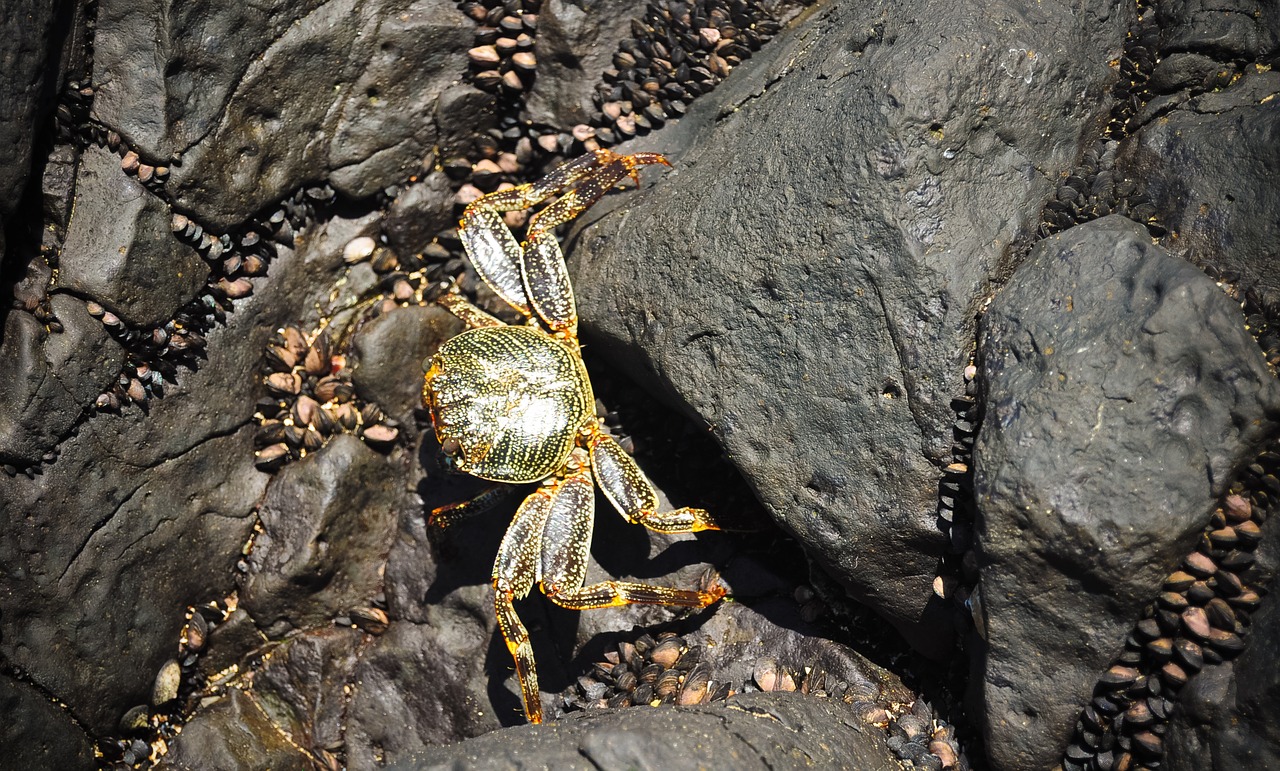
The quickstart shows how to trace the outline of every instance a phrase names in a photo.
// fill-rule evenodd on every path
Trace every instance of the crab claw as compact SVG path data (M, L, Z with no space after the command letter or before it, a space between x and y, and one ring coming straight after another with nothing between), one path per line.
M641 152L628 155L618 155L603 149L601 153L608 152L616 160L620 160L626 169L628 174L638 187L639 183L638 169L640 165L659 164L672 166L663 154L650 152Z

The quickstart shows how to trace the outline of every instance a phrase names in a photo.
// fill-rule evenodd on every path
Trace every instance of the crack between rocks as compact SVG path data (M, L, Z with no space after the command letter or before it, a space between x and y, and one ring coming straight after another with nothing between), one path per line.
M748 708L729 703L725 705L725 709L744 713L755 719L767 719L773 721L792 733L798 735L804 733L789 725L776 716L766 711ZM749 737L744 735L730 726L728 716L719 716L725 730L752 749L765 767L772 770L774 766L760 749ZM811 756L798 747L796 749L803 753L807 760L812 761Z
M71 721L84 735L92 743L96 742L96 738L93 733L86 728L86 724L67 703L55 693L36 680L27 672L14 666L4 657L0 655L0 674L7 675L17 682L28 686L36 691L54 705L64 712Z
M71 557L58 578L58 583L62 582L97 533L107 526L127 505L133 498L150 480L149 478L136 485L113 510L95 524ZM251 422L253 418L248 418L225 431L210 433L170 456L160 458L156 463L149 465L134 465L116 455L116 460L139 471L151 471L182 457L211 441L229 436L241 430Z

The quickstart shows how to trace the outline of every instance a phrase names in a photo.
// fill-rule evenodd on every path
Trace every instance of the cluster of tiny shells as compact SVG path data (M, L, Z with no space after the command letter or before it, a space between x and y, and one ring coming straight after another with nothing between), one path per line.
M114 769L152 768L168 751L169 743L182 731L182 726L199 697L205 678L196 665L205 649L210 635L236 609L237 599L234 594L224 600L190 608L179 639L176 656L165 661L156 672L149 701L128 709L120 719L118 735L100 739L96 746L101 767Z
M1159 768L1168 720L1176 708L1180 690L1202 669L1231 659L1243 652L1251 615L1261 603L1260 590L1249 582L1262 526L1280 502L1280 453L1273 449L1263 453L1244 472L1241 482L1214 513L1194 552L1184 559L1181 568L1166 577L1159 595L1127 639L1124 650L1100 679L1090 703L1083 711L1062 763L1067 771L1128 771Z
M669 120L682 116L696 97L708 92L777 32L780 26L777 16L763 5L742 0L654 0L649 3L642 18L631 22L631 37L622 41L593 98L599 111L592 116L591 124L574 127L572 135L587 151L611 145L662 126Z
M701 648L689 646L685 639L672 632L663 632L656 638L644 633L631 642L620 641L613 650L604 652L604 660L593 664L590 673L579 677L576 683L577 693L565 698L566 709L583 709L668 704L691 705L722 701L733 693L729 683L712 681L709 667L701 663Z
M1047 236L1119 211L1144 225L1153 237L1163 236L1167 231L1159 222L1154 205L1133 180L1116 177L1114 172L1116 152L1120 142L1132 132L1131 123L1153 95L1147 84L1155 65L1159 34L1154 10L1143 3L1139 3L1137 20L1128 31L1123 51L1117 62L1120 78L1111 91L1113 105L1103 137L1085 149L1078 163L1064 178L1043 210L1039 235Z
M472 68L471 80L479 89L515 95L520 94L532 85L537 63L534 51L534 39L537 29L537 16L541 0L464 0L459 8L479 25L475 33L475 46L467 52Z
M943 468L938 491L938 523L950 543L944 569L934 579L933 590L939 598L953 602L961 611L959 618L970 618L968 600L978 579L977 559L973 547L973 526L976 508L973 498L973 450L981 420L981 408L978 398L977 367L971 362L964 370L965 393L951 400L955 418L952 428L953 440L950 463Z
M276 339L266 348L265 357L268 373L262 378L269 396L258 403L259 428L255 436L257 467L266 471L274 471L291 461L318 450L337 432L353 433L375 448L388 449L399 436L399 426L375 404L358 404L344 357L332 351L330 338L324 331L309 338L297 326L287 326L278 331Z
M710 666L703 659L703 648L689 639L669 631L652 636L644 632L632 641L620 641L585 673L562 699L566 711L642 706L659 707L665 705L687 706L722 702L737 693L786 691L839 700L849 705L861 721L886 731L889 746L907 768L968 770L968 762L955 737L955 728L935 715L925 700L918 700L908 709L896 704L881 704L881 690L869 681L851 684L836 680L817 663L795 671L768 657L756 661L751 682L736 685L714 679Z
M1121 80L1112 88L1112 96L1115 102L1105 133L1110 139L1121 140L1131 132L1131 122L1141 111L1153 94L1149 86L1150 77L1156 63L1156 53L1159 46L1160 32L1153 3L1139 0L1137 7L1138 17L1127 33L1124 48L1117 62Z
M216 234L201 225L195 217L180 213L173 214L170 225L174 238L196 250L211 270L206 285L167 322L149 328L129 324L98 302L87 301L87 309L126 350L126 365L116 382L96 399L95 406L99 411L115 411L131 403L144 404L151 398L163 395L165 381L175 383L179 366L195 370L205 355L206 335L216 327L226 323L226 314L234 309L234 301L249 297L255 289L251 279L265 276L279 243L291 243L295 231L314 220L318 211L336 201L336 193L328 184L301 188L261 221L252 221L233 232ZM121 171L142 183L152 194L166 200L164 185L170 171L165 165L146 163L116 132L97 129L93 123L80 126L79 140L105 147L121 156Z

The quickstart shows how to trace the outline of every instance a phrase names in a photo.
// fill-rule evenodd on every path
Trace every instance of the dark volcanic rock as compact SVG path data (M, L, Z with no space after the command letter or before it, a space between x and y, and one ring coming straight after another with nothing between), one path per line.
M365 604L381 590L381 562L390 547L398 521L396 503L405 490L399 464L392 464L351 434L339 434L322 449L280 471L258 510L263 528L248 559L249 573L242 586L243 605L270 636L277 637L291 629L327 623L338 612Z
M77 178L75 202L60 260L55 288L92 298L125 321L140 326L162 325L205 284L210 271L198 253L175 237L171 228L172 213L166 204L121 170L120 158L108 150L91 145L82 156Z
M388 765L396 769L548 768L567 769L667 769L699 766L741 769L797 768L804 767L894 771L900 767L878 729L860 723L849 706L835 700L811 698L792 693L742 694L721 705L693 707L637 708L586 713L547 725L511 728Z
M129 2L125 0L105 0L97 4L94 44L94 117L123 135L146 159L161 163L182 153L214 129L236 87L257 57L301 18L324 4L321 0L239 3Z
M310 757L304 754L270 720L253 696L238 689L230 689L227 694L206 706L197 717L188 723L156 768L186 771L204 771L209 768L224 771L310 771L316 767Z
M1280 6L1268 0L1229 0L1209 3L1202 0L1163 0L1155 6L1157 22L1162 30L1161 43L1164 50L1205 52L1222 61L1244 61L1264 59L1280 50Z
M5 675L0 675L0 713L6 717L0 724L0 746L4 752L4 765L17 769L64 769L68 771L92 770L98 768L91 739L70 717L46 696L27 684Z
M455 316L437 305L401 307L383 315L361 329L353 345L359 362L351 379L361 398L382 405L391 417L403 423L411 421L414 410L420 406L423 380L423 362L435 353L441 344L464 329L462 322Z
M0 9L0 23L8 32L0 46L0 129L0 146L4 153L4 163L0 165L0 230L13 213L21 198L32 167L32 152L37 125L49 114L57 88L58 69L49 62L51 49L56 51L55 30L55 12L59 10L59 3L17 0ZM0 237L0 256L5 244Z
M984 320L980 357L985 390L985 416L975 451L981 613L988 643L979 663L981 680L971 685L983 711L988 751L998 768L1048 768L1060 754L1096 679L1164 578L1190 550L1234 471L1259 451L1280 417L1280 383L1268 372L1235 304L1199 270L1152 245L1144 229L1115 215L1070 230L1041 242L991 306Z
M465 70L465 52L474 25L451 2L392 0L369 3L339 0L287 9L230 6L212 10L193 5L176 12L162 2L138 11L106 2L98 37L105 52L95 76L103 86L94 114L135 142L142 157L160 163L179 156L168 185L176 204L220 232L235 225L305 184L326 178L348 196L365 197L422 169L439 138L432 116L438 95ZM226 43L210 52L210 38Z
M353 685L352 674L367 636L356 629L328 626L289 636L281 642L267 644L251 655L257 660L250 666L252 693L234 687L201 708L174 741L160 768L221 769L312 768L307 753L316 758L341 747L347 701L345 689Z
M227 315L227 325L209 332L206 360L198 371L179 369L175 382L165 382L165 398L150 400L145 412L132 406L118 414L97 414L55 447L61 455L36 478L6 480L0 508L0 654L46 690L57 694L95 736L113 735L124 710L147 701L157 671L174 653L187 606L224 598L234 587L235 566L253 526L253 515L268 478L254 468L252 414L261 390L259 369L265 344L279 325L314 312L312 292L328 291L315 283L316 271L335 271L341 264L341 242L330 245L325 233L345 227L339 220L317 229L306 245L322 251L298 254L281 248L271 267L272 278ZM90 394L86 385L68 379L68 387L86 388L83 406L91 406L100 386ZM55 303L84 306L72 297L54 295ZM86 352L77 348L76 359L84 367ZM97 355L111 346L105 342L89 352ZM86 324L103 327L85 313ZM65 366L68 377L82 371Z
M1161 223L1178 236L1169 243L1170 250L1199 264L1207 263L1239 275L1243 286L1262 290L1280 303L1280 190L1275 183L1280 174L1280 104L1271 96L1280 91L1280 72L1257 72L1249 67L1241 79L1229 87L1197 96L1143 127L1121 153L1117 163L1126 175L1141 180L1161 216Z
M30 481L20 478L9 482L2 520L10 524L0 554L4 572L2 653L7 660L64 700L88 729L101 736L113 733L125 708L148 701L156 671L173 655L186 605L226 596L238 550L250 531L249 512L261 488L261 476L253 470L248 429L226 437L186 437L190 445L175 457L152 459L112 455L121 449L119 436L100 420L66 446L53 471ZM74 472L75 486L64 484L67 472Z
M964 392L963 373L992 276L1012 268L1009 255L1038 225L1040 208L1104 113L1103 95L1129 19L1119 3L1093 2L1084 7L918 1L883 17L875 7L833 6L813 13L799 28L761 50L750 66L695 105L680 123L643 147L670 153L675 171L646 181L647 192L617 198L620 209L603 227L582 231L572 269L583 318L596 341L605 340L631 372L657 381L709 425L769 510L854 594L890 618L919 647L940 655L949 645L946 612L931 586L948 541L937 525L940 470L952 459L952 398Z
M486 652L493 647L496 628L491 626L492 600L488 586L471 588L431 607L429 623L394 622L361 657L350 699L345 733L348 765L353 768L370 768L469 737L496 729L501 723L487 695L495 676L486 665ZM505 705L519 710L518 701Z
M457 224L453 215L454 193L449 178L442 172L432 172L418 182L408 186L395 198L388 210L383 225L383 230L392 246L398 254L407 255L421 253L441 231Z
M620 40L627 36L631 18L640 16L644 8L628 0L613 0L609 2L587 2L583 0L546 0L539 10L535 52L538 63L538 76L527 97L526 108L533 122L566 128L588 122L595 109L592 97L599 74L612 66L611 59Z
M50 333L29 313L13 311L6 318L0 352L0 403L7 406L0 415L0 460L23 468L37 463L62 440L80 419L82 411L118 376L125 355L119 345L110 339L101 323L89 315L82 301L63 295L52 298L51 307L63 326L63 333Z

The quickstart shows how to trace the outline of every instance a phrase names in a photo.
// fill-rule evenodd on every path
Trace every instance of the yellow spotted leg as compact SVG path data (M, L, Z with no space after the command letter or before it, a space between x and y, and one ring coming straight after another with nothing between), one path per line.
M654 531L666 533L684 533L720 529L708 512L702 509L686 507L664 512L658 510L659 501L655 489L632 459L612 437L595 428L589 440L591 464L599 486L616 509L630 522L640 524Z

